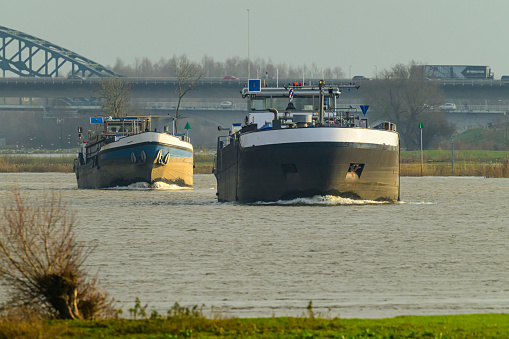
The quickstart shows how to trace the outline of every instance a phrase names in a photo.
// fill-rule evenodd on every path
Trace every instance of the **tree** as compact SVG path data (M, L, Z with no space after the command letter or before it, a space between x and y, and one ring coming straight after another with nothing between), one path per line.
M97 277L90 279L82 266L93 250L92 246L86 247L78 242L74 233L75 218L62 201L60 196L54 194L49 198L44 199L42 204L24 202L18 189L14 189L12 197L4 205L0 221L0 276L3 285L10 289L8 306L19 307L26 307L43 316L64 319L91 319L114 315L115 311L108 295L97 288Z
M107 80L102 82L100 90L99 90L102 101L101 106L104 113L113 117L126 116L128 106L130 99L131 91L131 87L127 84L120 78L116 77L112 77Z
M415 62L411 62L409 65L397 64L390 69L379 72L377 80L370 81L370 83L365 85L366 92L373 110L375 118L386 119L396 124L399 132L402 138L402 144L409 150L420 148L420 135L418 127L420 121L433 121L432 118L442 124L448 125L445 119L445 113L441 112L435 112L432 117L429 115L430 107L437 106L443 103L443 95L441 90L435 82L430 81L425 78L423 73L414 67ZM440 129L440 133L449 133L450 125L448 128ZM437 133L433 133L433 137L438 137Z
M177 128L178 121L181 116L179 111L181 102L183 97L191 90L195 88L198 81L206 75L201 66L188 60L188 58L184 55L180 57L174 57L172 61L173 68L175 72L178 83L178 86L176 90L178 96L178 100L177 105L175 112L175 132L177 132L178 126Z
M136 58L133 65L126 65L122 60L117 59L115 65L111 67L115 72L126 76L141 77L176 77L176 71L175 64L182 60L185 60L207 73L207 77L212 77L221 78L225 75L234 75L240 77L247 77L248 61L237 56L228 58L223 62L216 61L212 58L204 55L201 60L200 65L189 62L185 54L178 57L174 56L170 59L161 58L158 62L153 62L145 58ZM340 78L344 77L344 73L340 67L332 67L320 68L314 63L310 66L305 65L297 66L290 66L284 62L276 64L270 58L267 60L260 58L249 60L252 78L258 74L262 79L266 73L270 78L276 78L276 74L281 78L289 78L300 79L304 76L307 79L313 78L317 79L323 76L327 78Z
M430 146L439 144L444 138L449 138L454 134L455 130L454 126L447 122L446 117L444 112L438 111L431 111L424 113L421 120L424 124L423 135L423 145L429 148Z

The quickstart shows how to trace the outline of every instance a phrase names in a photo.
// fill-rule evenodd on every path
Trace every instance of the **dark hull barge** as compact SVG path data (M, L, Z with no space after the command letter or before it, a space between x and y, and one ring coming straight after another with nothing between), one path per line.
M343 109L336 106L336 99L340 92L339 88L326 87L322 83L314 88L297 88L261 89L255 92L245 89L242 94L248 99L249 113L244 126L233 126L228 135L219 137L214 172L217 179L217 197L220 202L234 201L245 202L290 200L298 198L330 195L356 199L394 201L399 201L399 166L400 152L399 135L395 130L395 125L385 121L375 128L367 128L367 119L360 119L353 108ZM281 98L286 98L282 113L272 107L281 105Z

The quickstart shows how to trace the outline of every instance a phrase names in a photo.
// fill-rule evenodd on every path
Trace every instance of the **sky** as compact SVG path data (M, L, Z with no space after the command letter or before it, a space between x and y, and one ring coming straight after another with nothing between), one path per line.
M258 58L295 66L316 64L319 68L340 66L347 78L356 75L374 77L376 73L400 63L407 64L413 60L419 63L449 65L489 65L497 78L509 74L509 44L506 39L509 28L509 0L474 1L470 0L320 0L250 0L70 0L3 0L0 9L0 25L32 35L70 50L105 66L113 66L118 57L128 64L134 64L136 58L146 57L154 62L185 54L193 61L200 62L205 55L219 62L231 57L249 58L254 61Z

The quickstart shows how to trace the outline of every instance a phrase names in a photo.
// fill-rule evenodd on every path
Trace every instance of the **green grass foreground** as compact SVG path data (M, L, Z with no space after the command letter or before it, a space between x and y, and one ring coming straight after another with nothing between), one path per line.
M382 319L327 319L308 317L287 317L236 319L216 319L185 317L170 317L166 319L144 319L140 320L126 319L91 321L62 321L0 322L0 338L168 338L509 338L509 314L484 314L480 315L418 316L404 316Z

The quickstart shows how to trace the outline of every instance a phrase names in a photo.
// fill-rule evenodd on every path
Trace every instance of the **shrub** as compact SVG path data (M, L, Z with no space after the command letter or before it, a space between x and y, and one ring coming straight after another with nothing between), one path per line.
M89 278L83 267L84 262L93 250L93 246L84 246L78 242L73 231L75 218L62 201L60 195L54 194L46 198L39 204L32 202L25 203L18 189L14 189L11 198L4 204L3 213L0 217L0 276L4 285L9 289L11 299L7 302L9 307L25 307L44 317L64 319L91 319L114 315L113 300L97 287L97 277Z

